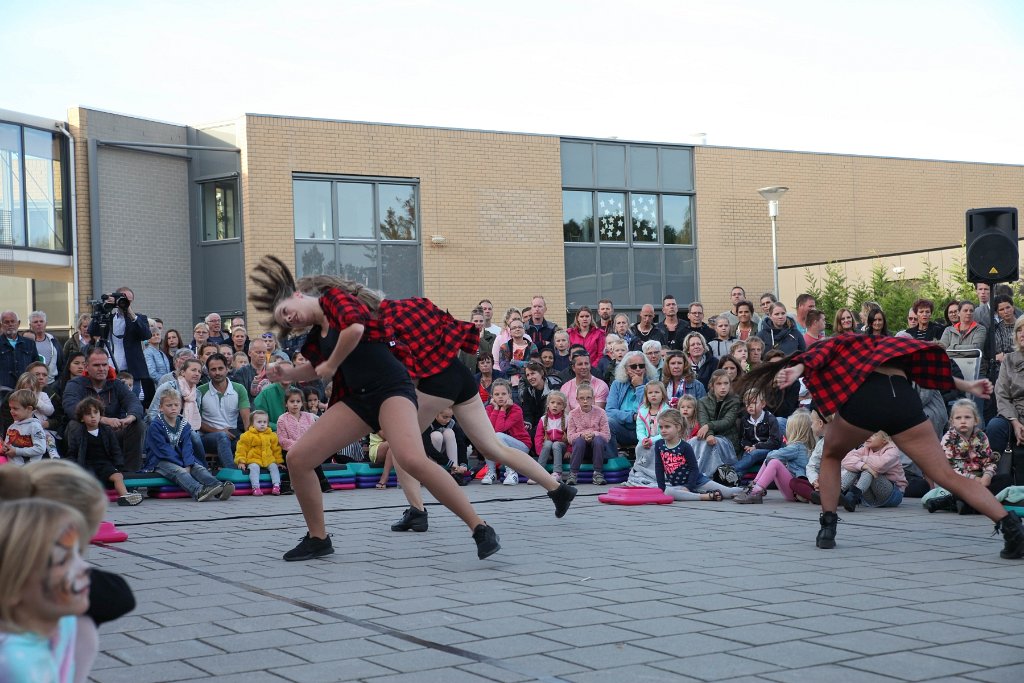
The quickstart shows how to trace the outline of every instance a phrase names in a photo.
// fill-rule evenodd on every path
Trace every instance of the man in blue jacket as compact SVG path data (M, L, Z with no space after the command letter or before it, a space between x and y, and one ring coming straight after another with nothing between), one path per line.
M122 294L128 299L128 305L114 308L112 321L108 334L108 350L115 368L119 371L128 371L135 379L134 389L136 397L140 395L140 389L148 397L152 398L155 388L153 380L149 377L148 370L143 351L143 346L152 337L147 317L133 311L134 293L129 287L121 287L114 291L114 297ZM88 332L93 338L100 334L100 324L94 319L89 325ZM106 300L114 304L114 298Z
M18 314L9 310L0 313L0 327L2 327L2 339L0 339L0 385L11 389L15 388L18 378L26 369L28 365L39 360L39 355L36 350L35 343L19 333L20 320Z

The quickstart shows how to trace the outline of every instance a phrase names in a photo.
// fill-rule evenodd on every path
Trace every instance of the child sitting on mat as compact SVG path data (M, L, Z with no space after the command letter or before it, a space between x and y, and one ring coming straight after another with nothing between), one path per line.
M446 469L461 486L467 484L466 475L468 471L468 441L465 435L454 418L454 411L450 408L445 408L435 418L423 433L423 441L426 455Z
M305 396L302 389L292 386L284 390L284 401L285 411L277 416L275 425L273 415L268 414L271 430L276 429L277 437L280 443L284 465L287 468L287 453L312 426L318 418L310 412L303 410L305 403ZM314 470L321 486L321 492L328 493L333 490L323 471L322 466L318 465ZM256 493L254 488L254 495L262 495ZM265 463L262 467L269 467Z
M731 498L742 491L740 487L732 488L717 483L701 473L696 456L688 443L683 440L684 420L677 409L670 409L660 414L658 420L661 439L655 442L655 474L658 487L677 501L720 501L724 498Z
M280 466L284 464L281 445L276 434L269 428L269 416L265 411L257 410L251 413L251 426L239 439L236 449L235 462L241 470L248 471L253 496L263 496L259 479L262 468L266 468L270 473L272 485L272 495L281 495L281 483ZM302 404L302 392L291 388L288 397L290 404L294 398ZM292 413L289 406L289 412L281 415L278 422L279 429L285 419ZM310 413L302 413L311 419Z
M94 397L86 397L77 404L75 418L84 425L84 430L73 431L69 434L68 451L69 457L75 460L85 469L93 474L104 486L112 485L118 494L118 506L134 506L142 503L142 496L137 492L129 492L125 485L122 470L124 466L123 454L116 435L111 427L101 423L103 412L103 404Z

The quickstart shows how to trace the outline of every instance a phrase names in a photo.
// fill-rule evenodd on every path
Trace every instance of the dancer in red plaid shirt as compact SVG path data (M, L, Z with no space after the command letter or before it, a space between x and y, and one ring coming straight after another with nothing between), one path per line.
M784 360L782 369L771 365L762 366L745 375L743 393L754 387L765 395L786 388L802 376L821 415L836 414L827 430L819 477L822 509L817 544L818 548L834 548L835 542L842 458L880 428L890 434L896 445L918 465L929 480L950 491L996 523L1004 538L1003 559L1024 558L1024 530L1019 516L1003 508L987 489L976 481L959 476L949 465L933 429L924 414L918 394L911 381L925 388L948 390L954 388L986 399L992 393L992 383L986 379L970 382L952 377L948 355L936 344L911 339L846 333L823 341Z
M266 373L271 381L308 381L318 378L334 382L329 409L290 450L288 457L289 474L309 531L297 546L283 555L286 561L306 560L334 553L325 527L322 494L313 469L340 448L372 432L384 429L396 460L412 476L424 483L434 496L467 524L477 545L478 556L481 560L500 550L497 534L480 518L454 480L426 456L417 424L416 392L408 373L396 355L394 332L375 314L382 297L356 283L329 278L305 278L301 287L297 286L288 267L277 257L265 256L250 277L256 285L249 298L258 310L273 314L273 326L283 329L310 328L302 353L311 363L299 367L271 365ZM316 291L318 296L310 296L302 291Z

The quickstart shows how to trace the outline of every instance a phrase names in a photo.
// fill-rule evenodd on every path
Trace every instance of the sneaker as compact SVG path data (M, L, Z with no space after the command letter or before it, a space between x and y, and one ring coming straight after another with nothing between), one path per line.
M271 490L271 494L275 496L280 496L281 494L281 487L278 485L274 485Z
M601 486L606 484L606 480L602 472L595 471L593 475L592 484Z
M566 485L574 487L577 485L577 473L571 472L566 476L565 483Z
M507 486L517 485L519 482L519 477L518 473L513 470L509 469L502 483Z
M229 481L224 483L217 495L219 501L227 501L233 494L235 490L235 484ZM263 495L261 490L258 486L253 493L256 495ZM259 491L261 493L256 494L255 491Z
M480 524L474 530L472 536L477 546L478 558L483 560L500 550L499 538L493 528L485 524Z
M428 530L428 514L426 510L420 510L414 507L410 506L403 514L402 518L391 526L391 530L397 532L409 531L424 532Z
M260 496L264 495L262 490L258 485L256 488L252 489L252 491L251 495L254 496Z
M119 506L134 506L139 505L142 501L142 495L136 492L128 492L127 494L118 498L117 502Z
M497 477L493 471L489 471L481 480L481 485L492 485L496 483Z
M196 496L197 502L205 502L215 497L222 491L222 487L218 485L216 486L206 486L200 489Z
M734 502L741 504L762 504L766 492L765 490L755 491L752 487L748 487L734 497Z
M821 505L821 500L820 493L817 489L811 493L811 497L810 502L815 505Z
M552 491L548 492L548 496L551 498L555 505L555 512L556 518L562 518L566 513L572 501L575 497L577 493L577 489L571 486L564 484L560 484L558 488Z
M330 535L323 539L312 537L307 533L301 540L297 546L283 555L284 561L303 561L326 556L334 553Z

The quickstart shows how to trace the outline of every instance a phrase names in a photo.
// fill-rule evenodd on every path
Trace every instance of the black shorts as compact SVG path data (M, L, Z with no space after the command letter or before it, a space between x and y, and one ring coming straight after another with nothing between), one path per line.
M853 425L872 432L881 430L890 435L896 435L927 421L918 392L905 377L888 375L880 373L871 373L850 399L837 411L843 419Z
M379 414L382 404L388 399L395 396L405 397L417 407L416 390L404 367L384 343L360 343L343 363L341 369L349 392L340 400L375 432L380 430Z
M111 463L102 461L87 461L85 468L89 470L101 483L106 489L114 487L109 477L121 471Z
M418 380L417 389L422 393L450 400L455 405L464 403L479 395L479 388L474 376L465 365L455 358L445 369L434 375Z

